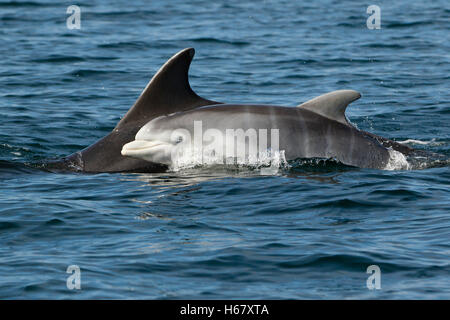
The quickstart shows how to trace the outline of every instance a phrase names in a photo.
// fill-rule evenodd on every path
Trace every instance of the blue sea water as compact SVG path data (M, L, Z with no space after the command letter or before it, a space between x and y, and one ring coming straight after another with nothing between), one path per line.
M450 156L450 5L448 1L379 1L375 3L350 1L160 1L64 1L38 0L24 1L0 0L0 113L0 298L5 299L215 299L220 298L263 299L450 299L450 174L448 161L415 170L389 171L353 168L329 162L299 163L270 177L249 168L198 168L160 174L93 174L53 173L39 169L35 164L66 155L84 148L108 133L134 102L151 77L168 58L185 47L195 47L196 53L190 72L190 83L199 96L230 103L255 103L293 106L326 92L339 89L355 89L363 96L346 110L349 119L360 128L397 141L418 140L410 146ZM66 28L67 7L74 3L81 8L81 30ZM368 5L375 4L381 8L381 30L367 29ZM366 285L369 265L378 265L381 271L381 290L369 290ZM68 290L69 265L80 266L81 289Z

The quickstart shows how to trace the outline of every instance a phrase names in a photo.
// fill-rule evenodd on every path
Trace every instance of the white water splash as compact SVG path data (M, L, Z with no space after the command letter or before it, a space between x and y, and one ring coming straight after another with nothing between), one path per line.
M282 168L287 168L289 165L285 157L285 151L281 149L281 151L269 149L263 152L259 152L257 156L241 158L236 157L230 158L224 158L223 156L219 156L212 152L210 153L203 152L203 156L198 152L187 152L177 153L175 157L172 157L172 164L170 167L170 171L176 172L197 167L207 167L219 165L224 166L243 167L247 167L251 169L260 169L262 175L272 175L278 173L278 170Z
M411 166L408 162L404 154L390 148L388 149L389 155L389 159L387 164L384 170L410 170Z
M82 155L80 151L76 152L76 159L75 157L76 162L70 161L67 166L75 171L83 171L83 164Z

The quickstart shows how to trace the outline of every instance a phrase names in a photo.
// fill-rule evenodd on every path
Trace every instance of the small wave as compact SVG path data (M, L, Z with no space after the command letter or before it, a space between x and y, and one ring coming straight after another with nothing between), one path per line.
M251 44L249 42L233 40L228 40L220 39L209 37L202 37L200 38L192 38L187 40L187 41L191 41L197 43L211 43L226 44L238 46L246 46Z
M434 22L430 20L426 20L428 21L423 21L405 22L398 22L388 23L386 26L386 28L406 28L415 26L419 26L432 25Z
M0 155L4 155L10 158L12 154L13 160L25 157L32 156L33 152L28 148L24 147L20 147L8 144L9 143L4 143L0 144Z
M54 6L57 4L40 2L22 1L7 1L5 2L1 2L0 4L0 8L5 8L12 7L10 8L25 7L49 7Z
M46 57L30 59L29 61L31 62L42 63L68 63L75 62L96 61L104 61L115 60L119 59L117 57L109 56L100 56L84 57L65 55L50 55Z
M313 59L300 59L295 58L297 59L286 59L274 61L275 64L279 65L288 64L288 65L295 64L313 64L318 63L318 61Z
M28 173L32 173L36 172L36 168L34 168L23 163L3 160L0 160L0 180L14 179L18 177L18 174Z
M362 45L362 47L369 48L379 48L396 49L401 49L405 48L405 46L395 43L369 43L371 44Z
M30 62L45 63L57 63L76 62L80 62L85 61L85 59L80 57L74 56L56 55L52 55L45 58L37 58L29 60Z
M105 70L85 69L77 69L67 74L69 75L79 77L87 77L101 75L121 74L124 74L128 72L115 70Z
M143 49L150 48L151 44L149 42L139 41L127 41L123 42L119 42L107 43L100 44L96 47L100 48L115 49L113 48L124 49Z
M140 9L142 10L136 10L128 11L124 10L114 11L96 12L92 12L90 13L93 17L98 18L104 17L123 18L148 18L149 16L158 14L160 12L153 10L144 10Z
M6 231L12 229L20 229L20 227L21 227L19 223L7 221L1 221L0 224L0 231Z
M436 142L436 139L433 138L433 139L429 141L425 141L413 139L409 139L402 141L398 141L398 143L405 144L409 144L424 145L437 146L442 145L445 143L443 142Z

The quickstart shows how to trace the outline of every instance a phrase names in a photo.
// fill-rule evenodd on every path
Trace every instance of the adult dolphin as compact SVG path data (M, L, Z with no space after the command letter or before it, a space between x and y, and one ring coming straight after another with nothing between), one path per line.
M267 129L276 128L280 130L280 149L285 150L287 160L298 158L334 158L345 164L365 168L385 168L390 160L390 148L407 156L414 150L409 147L358 129L351 125L344 116L347 105L360 97L358 92L351 90L340 90L317 97L294 108L288 107L253 105L228 105L202 98L193 92L188 82L188 70L195 52L193 48L188 48L179 52L166 62L150 81L138 99L109 135L83 150L75 153L49 165L48 168L65 169L94 173L101 172L165 172L168 168L171 162L158 156L155 143L164 142L168 148L178 142L172 141L166 133L179 128L192 129L193 121L200 120L209 128L216 128L222 130L237 128L244 129L253 128L257 129L262 128ZM152 133L158 134L164 130L165 134L156 141Z
M215 105L220 103L199 97L190 87L188 79L188 70L195 52L194 48L187 48L176 54L166 62L152 78L134 104L109 134L85 149L70 155L58 161L48 163L46 167L50 169L71 170L91 173L110 172L137 172L141 173L156 172L164 172L168 167L164 164L150 162L121 155L123 145L133 140L140 128L155 117L197 108L202 106Z

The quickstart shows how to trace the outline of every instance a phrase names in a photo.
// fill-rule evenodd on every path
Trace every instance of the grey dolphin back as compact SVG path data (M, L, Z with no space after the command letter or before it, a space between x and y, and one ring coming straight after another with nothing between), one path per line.
M153 77L147 85L137 100L117 125L114 129L118 129L131 122L140 122L149 121L153 118L159 116L192 109L203 106L212 105L221 103L199 97L190 87L188 76L189 67L195 53L194 48L186 48L176 54L165 63Z
M352 102L360 98L362 96L359 92L352 90L338 90L320 96L310 100L296 107L307 109L314 112L333 120L337 121L346 125L349 125L345 115L345 111L348 105Z
M304 108L326 117L344 124L353 127L348 121L345 115L345 110L350 103L360 98L362 96L359 92L352 90L338 90L320 96L310 100L298 106L300 108ZM367 136L379 142L384 148L391 148L406 155L410 154L417 151L408 146L362 130L358 130Z

